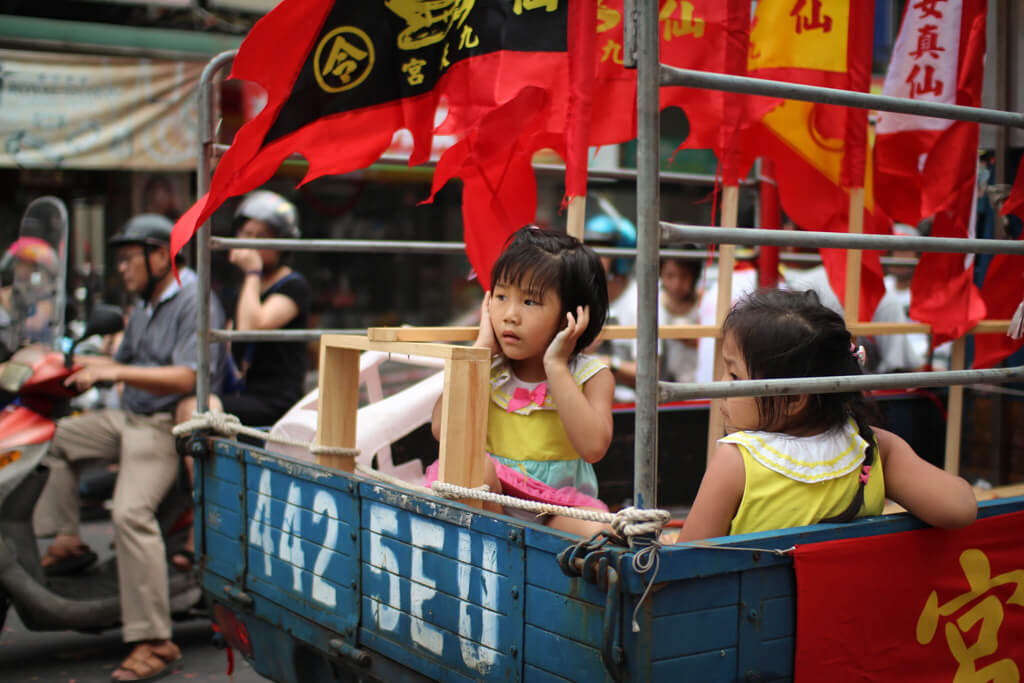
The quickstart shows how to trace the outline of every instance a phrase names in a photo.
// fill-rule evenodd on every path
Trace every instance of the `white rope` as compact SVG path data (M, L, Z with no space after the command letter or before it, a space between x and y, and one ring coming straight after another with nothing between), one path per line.
M446 498L470 498L522 509L540 514L553 514L591 521L607 523L618 533L626 538L647 533L656 533L670 520L670 513L666 510L626 507L613 514L590 509L563 506L522 499L479 489L458 486L435 480L431 485L434 492Z
M310 450L314 454L331 454L355 456L359 455L359 449L321 445L316 445L309 442L273 435L267 432L243 425L238 417L232 414L213 411L202 413L194 413L192 418L172 427L173 436L180 436L197 430L206 429L235 438L239 433L268 442L280 443Z

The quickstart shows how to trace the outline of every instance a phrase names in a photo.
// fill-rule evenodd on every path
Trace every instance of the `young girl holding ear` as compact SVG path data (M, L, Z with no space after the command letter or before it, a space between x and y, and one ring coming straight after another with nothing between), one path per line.
M597 498L597 482L592 464L604 457L612 438L612 401L614 382L606 365L580 352L594 341L605 321L608 305L604 271L596 254L573 237L528 226L516 231L492 269L491 287L482 304L480 330L474 345L490 349L492 356L486 449L490 456L485 482L491 491L551 502L607 510ZM552 527L583 534L599 529L600 525L557 516L549 521ZM440 436L441 400L433 410L432 428L436 439ZM427 481L436 478L436 464L428 470ZM521 516L536 519L531 512Z
M828 522L839 522L881 513L886 498L894 500L923 521L934 526L952 528L966 526L976 518L977 502L969 483L924 461L897 435L869 424L867 407L860 391L789 396L727 398L721 404L728 435L719 441L677 542ZM759 290L737 304L723 324L725 380L737 380L862 374L857 351L841 317L820 304L814 292Z

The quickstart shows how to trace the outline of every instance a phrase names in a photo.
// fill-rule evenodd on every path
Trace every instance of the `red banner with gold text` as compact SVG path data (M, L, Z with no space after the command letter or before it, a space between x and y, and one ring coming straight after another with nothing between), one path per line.
M797 635L794 672L797 681L991 681L996 683L1019 681L1024 657L1024 511L984 518L966 528L955 530L928 529L797 546L794 556L797 584Z

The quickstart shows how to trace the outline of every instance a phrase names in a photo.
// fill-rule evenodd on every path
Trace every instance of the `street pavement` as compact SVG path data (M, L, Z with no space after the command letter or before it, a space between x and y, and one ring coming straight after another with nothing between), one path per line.
M9 611L0 639L0 681L7 683L108 683L112 672L127 655L130 649L122 642L120 629L96 635L68 631L32 632L23 626L13 608ZM267 680L255 672L238 652L234 653L234 672L230 677L227 673L227 652L215 646L210 622L206 618L174 623L174 640L182 650L183 658L172 673L160 681L221 681L235 683L259 683ZM112 531L110 521L84 522L81 535L102 560L113 553L110 547ZM45 548L49 541L41 541L40 548Z

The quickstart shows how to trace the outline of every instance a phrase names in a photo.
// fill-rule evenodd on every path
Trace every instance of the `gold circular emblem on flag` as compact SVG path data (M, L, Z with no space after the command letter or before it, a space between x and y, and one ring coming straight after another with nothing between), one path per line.
M354 88L364 81L371 71L375 62L375 53L372 41L364 31L354 26L342 26L332 30L322 38L316 48L313 65L316 81L325 92L335 93Z

